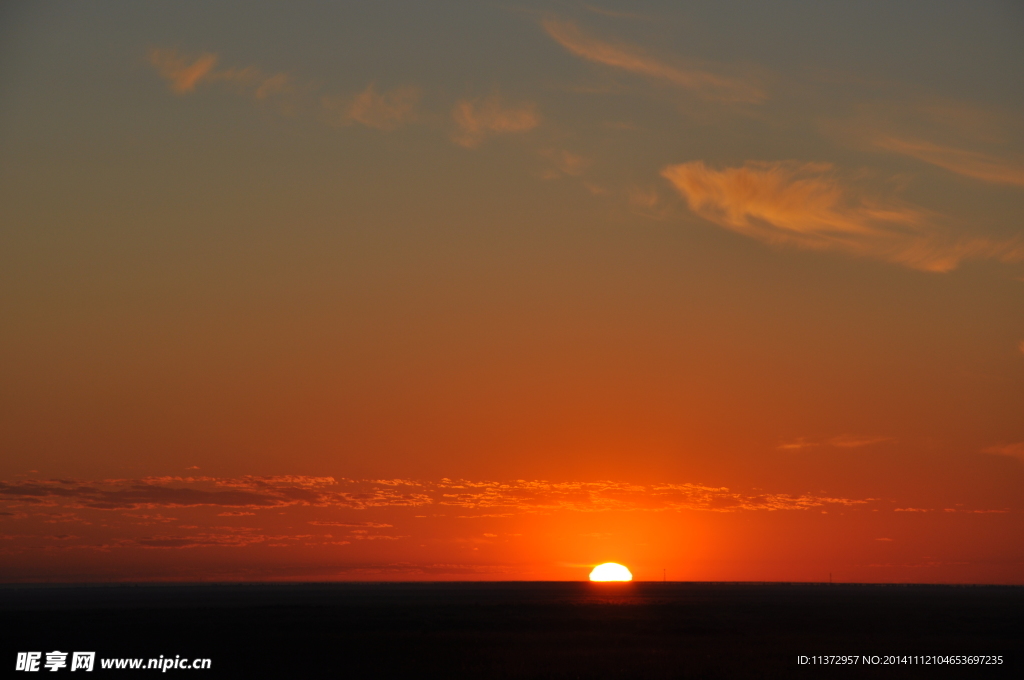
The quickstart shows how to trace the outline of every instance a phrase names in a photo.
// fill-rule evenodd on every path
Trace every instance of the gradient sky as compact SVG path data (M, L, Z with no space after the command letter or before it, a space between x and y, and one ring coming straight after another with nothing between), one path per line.
M7 581L345 579L581 579L598 562L621 561L640 579L676 579L1024 583L1024 8L1017 2L332 2L5 2L0 17L0 579Z

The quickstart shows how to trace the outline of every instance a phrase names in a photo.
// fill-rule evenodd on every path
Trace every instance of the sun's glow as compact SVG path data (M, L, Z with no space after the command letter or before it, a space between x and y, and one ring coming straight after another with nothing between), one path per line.
M591 572L589 577L591 581L607 582L612 581L631 581L633 577L631 573L625 566L615 563L604 563L595 567Z

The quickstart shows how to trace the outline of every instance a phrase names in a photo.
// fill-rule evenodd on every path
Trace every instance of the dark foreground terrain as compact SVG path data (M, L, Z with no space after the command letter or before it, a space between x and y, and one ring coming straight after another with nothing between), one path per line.
M71 677L318 678L943 678L1024 678L1024 587L659 583L622 584L552 583L139 585L93 586L0 586L0 616L3 620L2 663L13 677L65 677L71 667L29 674L15 672L17 652L49 651L96 651L96 670L89 675L75 671ZM156 657L211 658L210 670L102 670L99 659ZM1002 665L883 665L887 655L1002 655ZM812 663L820 655L855 655L856 665L823 667ZM863 656L878 656L878 665L865 665Z

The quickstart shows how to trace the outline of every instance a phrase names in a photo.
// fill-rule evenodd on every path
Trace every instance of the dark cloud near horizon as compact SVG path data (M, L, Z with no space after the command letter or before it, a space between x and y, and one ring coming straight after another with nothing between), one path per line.
M288 500L296 500L300 494L294 493L286 494L284 498L253 492L232 490L226 491L211 491L187 488L173 488L149 484L133 484L129 488L109 490L90 486L76 486L65 488L44 484L27 482L15 484L0 483L0 497L28 502L40 503L48 499L72 499L83 507L98 509L134 509L146 506L188 506L211 505L231 507L267 507L287 504Z
M402 492L398 487L409 484L392 480L364 483L348 481L344 488L333 478L286 477L203 478L154 478L139 480L110 480L102 482L84 482L72 480L33 481L9 483L0 481L0 499L35 504L54 504L64 501L78 507L105 510L121 510L148 507L185 507L208 506L257 509L301 505L344 507L356 509L383 505L409 506L434 502L422 493Z
M874 499L844 499L813 494L791 495L763 493L753 495L738 493L725 488L691 484L635 485L623 482L549 482L544 480L503 482L442 479L438 482L410 480L358 480L323 477L283 476L279 477L201 478L156 477L139 480L109 480L102 482L79 482L64 480L0 483L0 500L55 505L62 502L69 506L102 510L124 510L148 507L193 507L204 506L263 509L301 505L359 510L374 507L408 507L432 504L478 510L501 508L530 513L548 513L562 510L589 512L616 510L698 510L725 512L744 510L800 510L832 505L860 505ZM344 526L376 526L372 524L337 523L332 520L315 520L309 523Z

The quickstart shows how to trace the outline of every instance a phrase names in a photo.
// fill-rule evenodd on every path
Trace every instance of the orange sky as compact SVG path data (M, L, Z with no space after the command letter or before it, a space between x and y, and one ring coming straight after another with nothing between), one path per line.
M830 8L794 0L771 9L722 2L601 4L542 2L514 7L399 2L318 4L137 2L54 9L14 2L0 15L0 205L0 580L583 579L597 562L618 561L646 579L800 581L1024 583L1024 48L1024 13L1011 3L872 3Z

